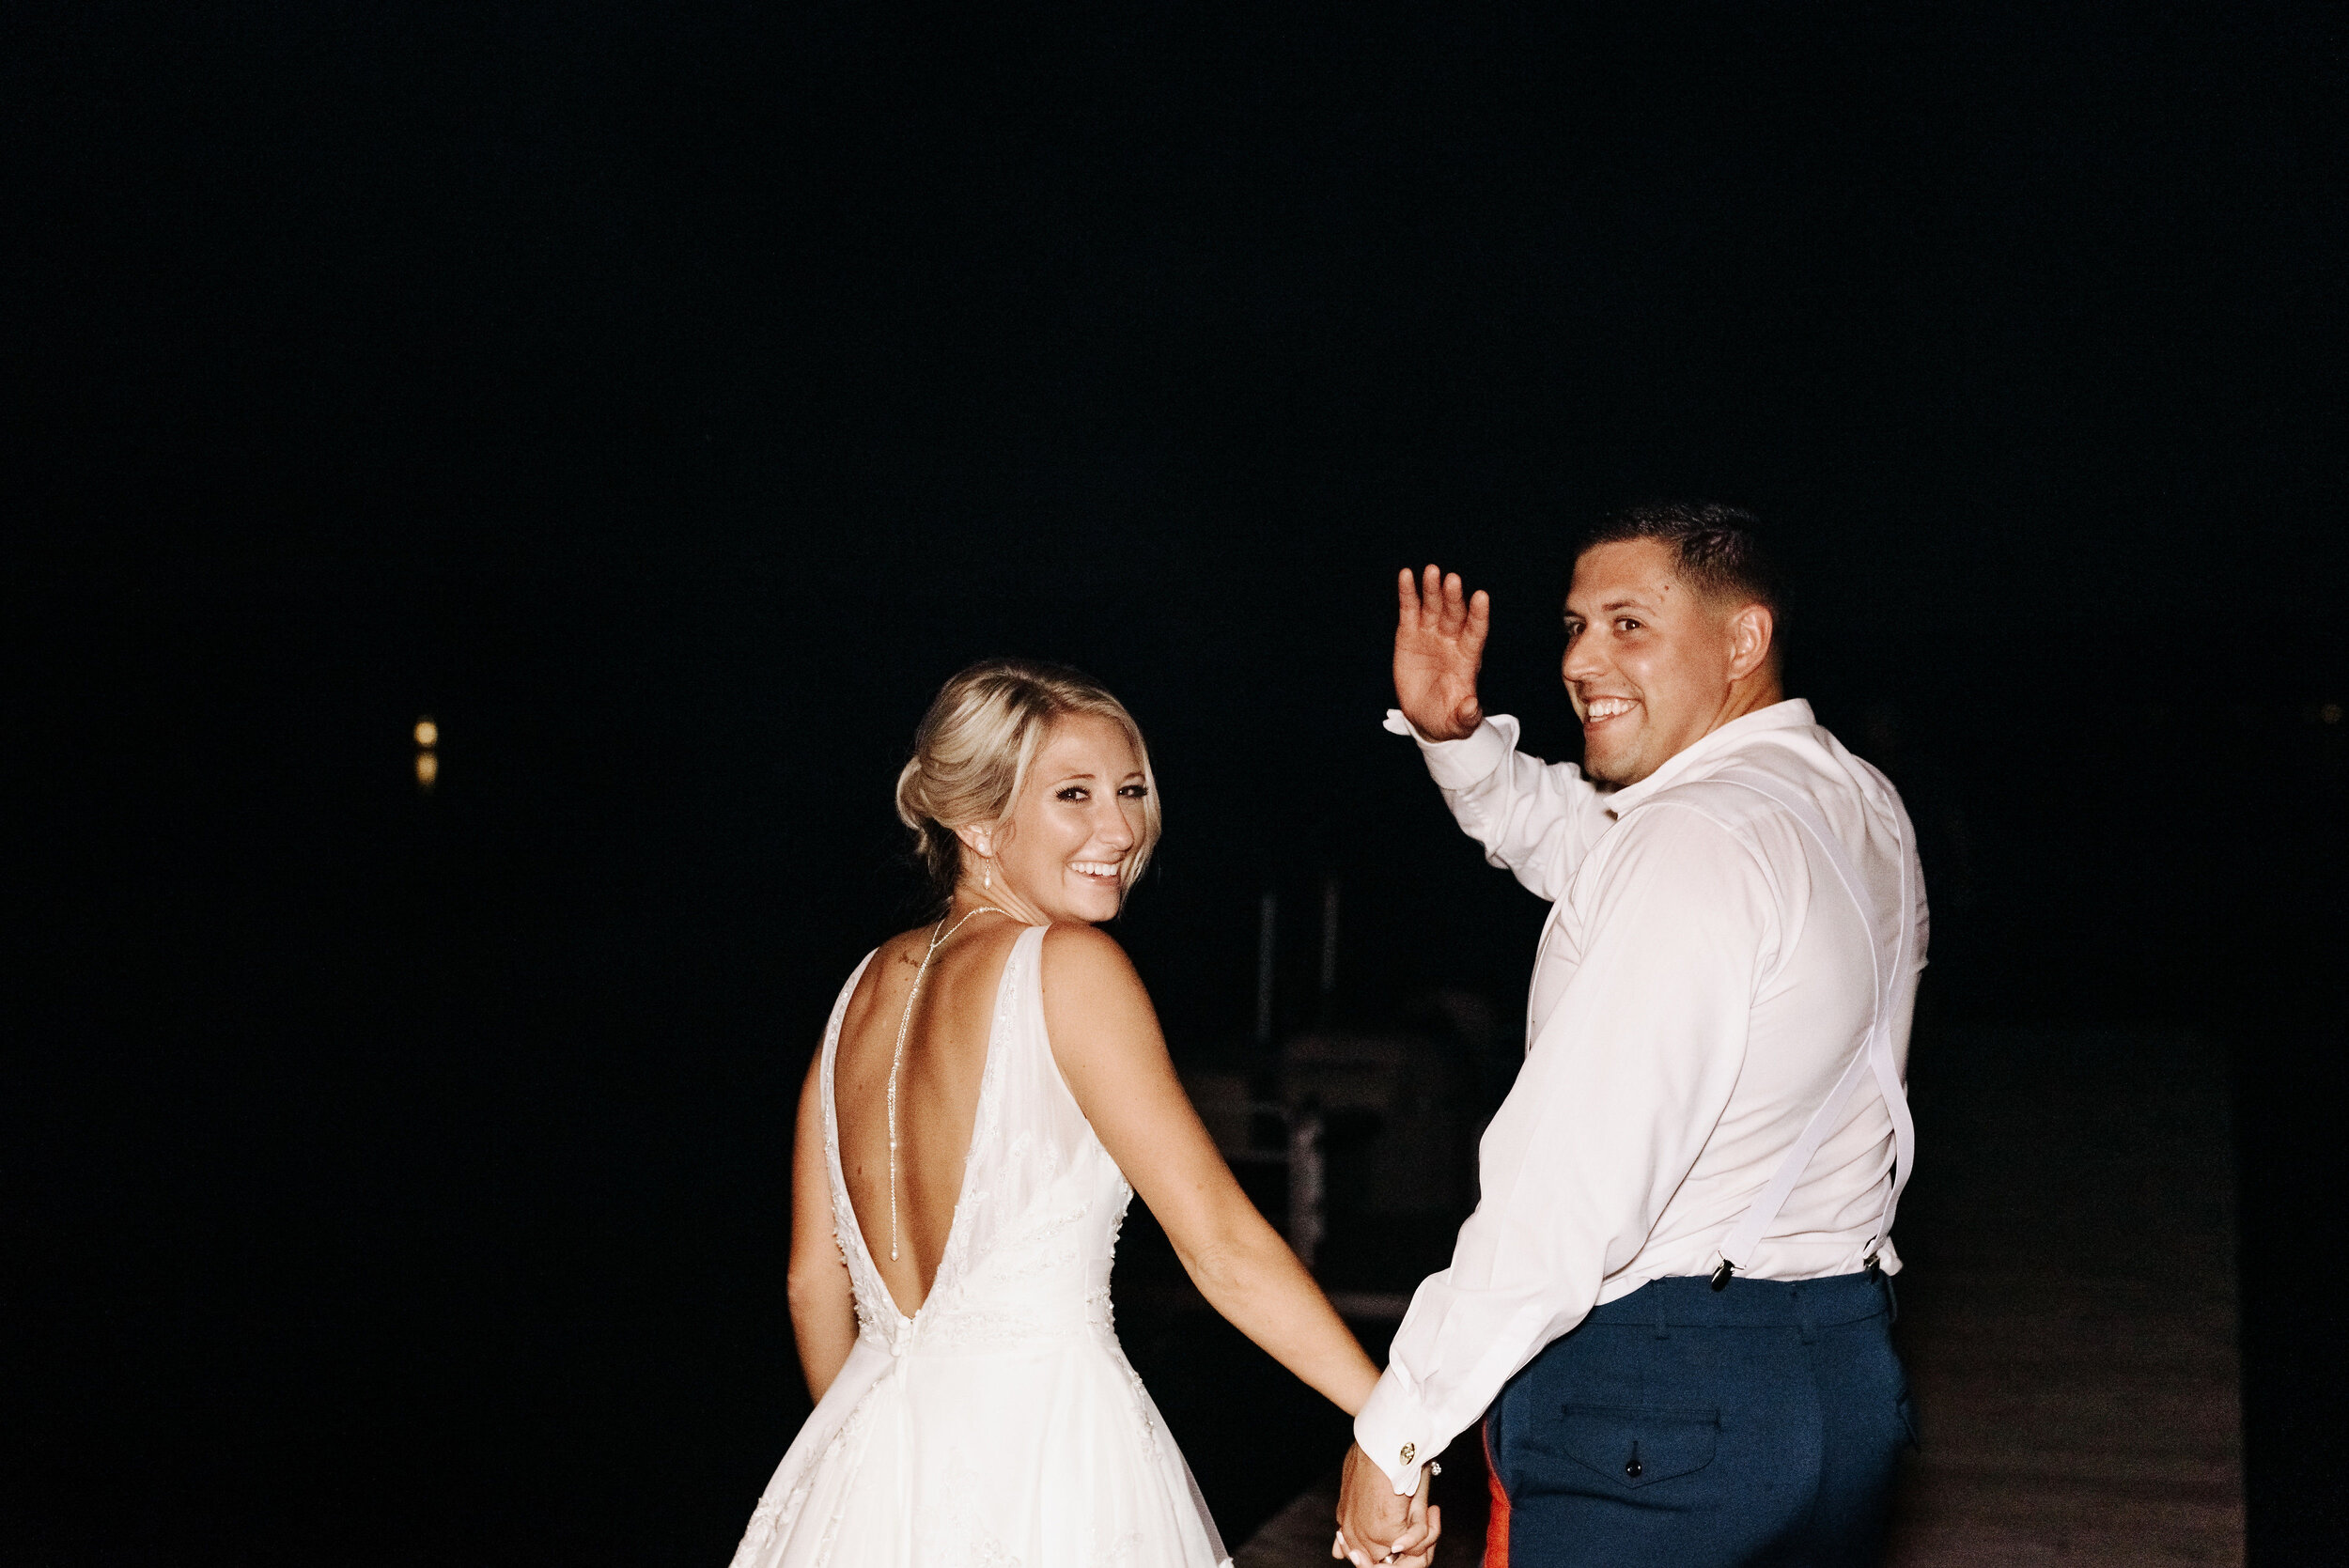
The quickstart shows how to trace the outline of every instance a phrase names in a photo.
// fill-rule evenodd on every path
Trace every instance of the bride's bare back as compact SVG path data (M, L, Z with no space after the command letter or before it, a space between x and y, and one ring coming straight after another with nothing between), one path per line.
M834 1068L834 1093L842 1170L864 1245L899 1311L910 1317L927 1298L950 1234L973 1127L1000 980L1021 924L997 912L977 914L939 948L923 975L907 1031L895 1097L898 1138L896 1206L897 1257L891 1258L891 1206L887 1082L908 997L936 927L920 927L883 943L863 975L844 1017Z

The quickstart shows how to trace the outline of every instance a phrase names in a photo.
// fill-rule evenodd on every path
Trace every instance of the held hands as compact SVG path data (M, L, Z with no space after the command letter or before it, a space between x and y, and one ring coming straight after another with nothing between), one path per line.
M1436 740L1462 739L1475 730L1484 717L1475 686L1489 629L1489 599L1484 590L1467 598L1458 574L1442 575L1430 564L1419 582L1408 567L1398 575L1399 612L1393 656L1393 675L1399 707L1409 722L1426 737Z
M1396 1495L1387 1475L1356 1445L1351 1445L1345 1460L1332 1558L1348 1560L1358 1568L1428 1568L1440 1534L1440 1510L1429 1504L1430 1480L1435 1466L1422 1466L1416 1494L1407 1498Z

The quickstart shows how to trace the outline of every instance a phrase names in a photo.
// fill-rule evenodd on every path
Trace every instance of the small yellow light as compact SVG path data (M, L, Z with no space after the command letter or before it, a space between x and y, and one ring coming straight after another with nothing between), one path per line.
M2320 709L2320 717L2326 724L2338 724L2341 721L2343 713L2342 706L2338 703L2326 703Z
M421 786L428 790L436 783L438 772L438 761L436 753L428 750L418 752L415 761L416 779Z
M439 731L436 723L429 716L419 719L413 730L415 742L421 747L430 747L436 745L439 737Z

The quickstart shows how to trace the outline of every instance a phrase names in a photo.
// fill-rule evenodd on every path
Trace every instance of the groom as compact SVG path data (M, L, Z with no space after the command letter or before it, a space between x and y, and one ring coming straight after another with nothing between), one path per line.
M1524 1065L1481 1145L1481 1203L1461 1230L1451 1266L1421 1283L1354 1434L1338 1512L1342 1547L1374 1564L1394 1547L1423 1467L1461 1434L1485 1443L1495 1488L1487 1565L1834 1565L1876 1560L1898 1448L1913 1439L1905 1377L1890 1342L1892 1211L1914 1150L1902 1080L1926 911L1909 824L1894 788L1781 690L1781 594L1749 514L1724 505L1636 507L1606 520L1579 552L1565 604L1563 680L1585 736L1582 768L1519 753L1516 720L1484 713L1475 684L1490 618L1485 593L1465 599L1458 576L1402 574L1391 731L1412 734L1460 827L1551 908L1533 965Z

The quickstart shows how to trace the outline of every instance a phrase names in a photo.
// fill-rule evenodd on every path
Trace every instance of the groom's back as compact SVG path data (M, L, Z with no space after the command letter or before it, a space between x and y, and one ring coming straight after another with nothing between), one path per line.
M1880 772L1844 749L1825 727L1809 724L1774 731L1719 759L1725 765L1655 793L1617 831L1637 834L1641 815L1675 811L1701 815L1766 869L1774 908L1766 928L1775 947L1758 967L1735 1088L1689 1172L1645 1245L1642 1273L1705 1273L1729 1222L1755 1199L1860 1047L1877 1010L1876 936L1912 921L1907 970L1890 983L1891 1045L1897 1065L1906 1066L1910 1012L1925 944L1925 911L1910 827L1897 793ZM1872 1082L1849 1097L1750 1264L1766 1278L1797 1279L1843 1272L1875 1234L1875 1195L1881 1193L1893 1128L1891 1107ZM1731 778L1749 769L1806 804L1831 833L1861 884L1848 891L1827 849L1777 800Z

